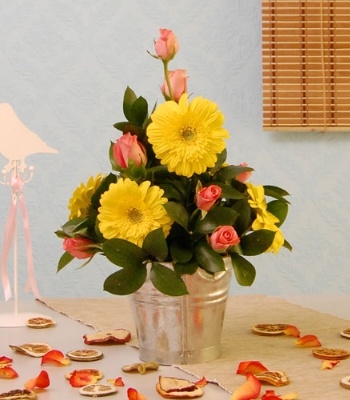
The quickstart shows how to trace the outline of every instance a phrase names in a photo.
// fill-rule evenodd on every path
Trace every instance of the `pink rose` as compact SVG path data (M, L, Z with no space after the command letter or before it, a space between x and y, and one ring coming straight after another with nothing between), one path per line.
M74 257L80 259L90 258L93 254L89 248L88 246L94 243L92 240L82 237L78 237L74 238L64 238L63 245L63 249L68 252Z
M113 150L114 157L118 165L122 168L127 168L130 160L134 162L136 166L145 165L147 161L146 150L142 143L139 142L136 135L132 135L128 132L118 139L114 145Z
M240 238L235 230L232 226L218 226L215 230L210 237L210 243L212 248L216 251L221 253L226 251L230 247L236 245L240 242Z
M236 180L237 180L242 183L246 182L248 180L252 173L251 171L249 171L241 173L236 176ZM244 162L238 165L241 166L247 167L248 165L248 164Z
M180 69L172 71L168 71L168 74L170 82L173 98L171 99L178 102L182 94L186 93L187 89L187 79L186 70ZM167 99L171 97L169 91L168 86L166 81L164 81L162 87L161 85L161 90L165 98Z
M209 211L212 207L216 201L216 200L220 198L222 191L222 190L219 186L215 185L211 185L203 188L197 192L196 197L196 203L197 207L205 211Z
M178 50L179 46L178 42L176 37L172 31L167 29L159 29L160 34L158 38L155 43L155 50L158 57L164 61L169 61L174 58Z

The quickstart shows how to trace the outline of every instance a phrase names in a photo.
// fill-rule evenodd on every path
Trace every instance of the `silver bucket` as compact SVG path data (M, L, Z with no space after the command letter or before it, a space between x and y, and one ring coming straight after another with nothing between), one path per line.
M219 357L221 352L221 335L232 271L229 258L226 262L226 271L217 273L213 276L198 268L196 274L183 276L190 294L184 296L174 297L165 295L156 290L148 279L137 292L131 295L131 306L135 322L139 344L140 356L141 361L155 361L162 365L200 363L210 361Z

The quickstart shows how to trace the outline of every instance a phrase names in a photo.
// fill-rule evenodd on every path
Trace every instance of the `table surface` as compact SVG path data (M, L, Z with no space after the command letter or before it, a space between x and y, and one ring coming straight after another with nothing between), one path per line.
M177 366L161 366L159 371L142 376L126 374L121 371L122 365L138 362L137 340L128 300L124 297L118 297L95 299L46 299L39 301L34 300L20 304L20 312L30 311L52 316L58 324L53 328L36 330L25 327L15 328L0 328L0 356L4 355L13 358L13 367L21 375L15 380L1 380L1 391L13 389L24 384L29 379L37 376L42 368L38 359L15 353L9 349L8 344L22 344L28 342L46 342L64 352L75 349L88 347L82 341L83 334L96 330L123 328L130 330L133 339L128 346L110 346L102 348L106 356L101 360L88 363L88 367L102 369L107 379L123 376L126 387L119 389L119 398L127 398L126 391L127 387L134 387L146 396L148 400L161 398L155 391L154 387L159 375L182 377L192 380L205 376L211 383L205 387L204 399L228 400L232 391L245 382L245 376L235 374L240 361L257 360L261 362L270 370L284 371L291 381L288 385L278 388L263 384L261 394L273 388L277 394L297 393L299 400L308 399L349 399L350 392L339 385L340 378L350 375L350 358L342 361L332 369L321 370L321 360L313 357L310 348L300 348L295 345L295 338L284 336L271 337L255 335L251 330L252 326L259 323L288 323L298 327L302 335L313 334L317 336L324 347L339 348L350 350L350 341L340 336L340 331L350 326L350 321L330 314L320 312L276 298L257 295L255 296L233 296L229 297L222 337L222 354L220 358L209 363ZM69 369L87 368L85 363L72 362L68 367L47 366L51 381L51 386L37 397L41 400L58 399L65 395L70 399L81 398L77 391L65 382L64 375ZM0 303L0 313L10 311L12 306L10 301L6 303Z

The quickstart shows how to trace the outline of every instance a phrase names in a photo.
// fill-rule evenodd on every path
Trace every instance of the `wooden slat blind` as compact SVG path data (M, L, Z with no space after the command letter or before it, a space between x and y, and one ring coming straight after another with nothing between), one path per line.
M282 0L262 0L262 50L263 72L263 130L350 131L350 0L325 0L321 1L307 0L303 1L299 0L290 1Z

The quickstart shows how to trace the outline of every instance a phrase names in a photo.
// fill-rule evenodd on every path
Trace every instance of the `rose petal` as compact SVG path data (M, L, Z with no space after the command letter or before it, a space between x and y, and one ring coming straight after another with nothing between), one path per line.
M208 382L204 376L199 380L200 381L195 382L195 385L199 387L203 387L207 385Z
M321 345L320 341L318 340L317 336L313 335L306 335L296 340L295 344L299 347L320 347Z
M11 367L7 365L6 365L0 368L0 380L1 378L6 379L13 379L18 377L18 373Z
M298 328L296 326L292 325L288 325L286 329L284 329L283 333L288 336L290 336L298 338L300 337L300 332Z
M321 366L321 370L328 369L332 369L341 361L339 360L322 360Z
M266 390L265 394L261 397L261 400L281 400L281 397L280 397L276 394L274 390Z
M130 388L127 390L128 400L147 400L147 398L136 390L137 389L131 388Z
M298 395L295 393L292 392L284 395L280 395L281 400L293 400L297 399Z
M64 355L61 351L57 350L51 350L45 354L42 358L41 363L41 365L48 364L50 364L58 366L65 366L70 364L70 360L64 356Z
M125 386L123 381L122 378L123 377L119 377L115 379L108 379L107 382L113 385L118 387L122 387Z
M38 388L42 389L46 388L50 385L50 381L48 373L44 370L42 370L38 376L27 381L24 386L27 389L32 390L37 387Z
M11 364L13 360L12 359L5 356L1 356L0 359L0 367L4 365Z
M98 379L95 374L86 370L74 370L69 380L69 382L72 387L82 387L89 384L93 384L97 382L99 380Z
M244 383L235 390L232 395L230 399L231 400L247 400L256 399L259 395L261 387L261 384L259 380L253 375L249 373L246 376L246 382Z
M259 361L244 361L240 362L237 370L236 373L245 375L248 373L255 374L263 372L269 370Z

